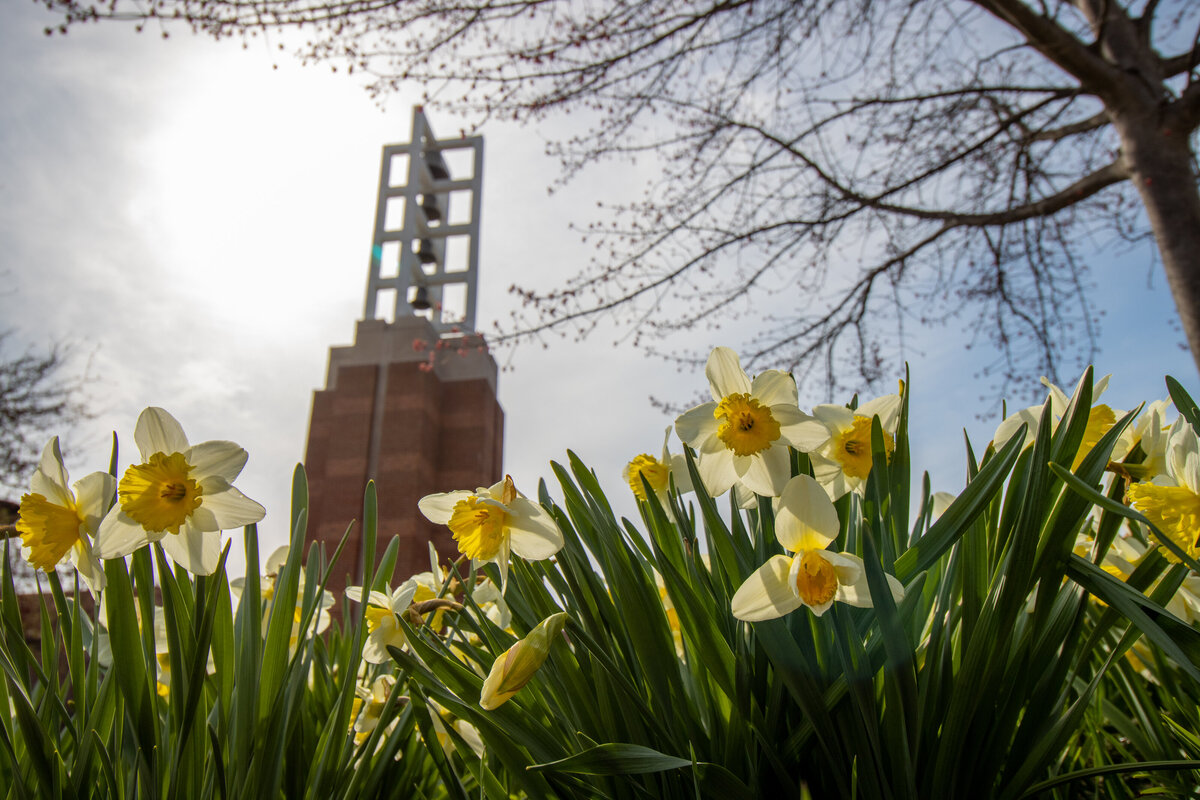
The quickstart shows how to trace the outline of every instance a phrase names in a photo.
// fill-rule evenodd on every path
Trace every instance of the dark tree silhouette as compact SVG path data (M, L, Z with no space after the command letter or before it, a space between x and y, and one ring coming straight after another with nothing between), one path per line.
M84 378L68 377L67 352L62 345L51 345L44 353L30 349L14 355L7 346L13 336L10 330L0 333L0 486L17 492L26 488L49 436L63 434L73 425L89 416L85 403Z
M1057 376L1061 361L1092 358L1097 314L1088 301L1088 259L1124 243L1153 238L1192 353L1200 358L1200 208L1195 150L1200 113L1200 4L1194 0L470 0L156 0L38 0L56 14L54 32L94 19L131 20L167 32L174 21L219 38L258 36L296 27L308 37L300 55L367 75L375 93L422 82L436 103L530 121L558 111L582 112L587 131L555 146L569 178L585 165L608 158L645 158L659 171L643 196L588 228L602 246L598 257L553 288L513 286L525 303L497 339L586 331L606 317L631 327L635 339L648 346L679 331L766 308L752 340L740 347L747 362L823 372L831 384L858 382L895 374L906 325L948 321L997 346L999 357L984 370L1006 378L1036 370Z

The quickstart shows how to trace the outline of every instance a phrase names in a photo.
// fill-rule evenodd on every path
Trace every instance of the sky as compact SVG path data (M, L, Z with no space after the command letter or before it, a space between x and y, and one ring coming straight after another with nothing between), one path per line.
M324 66L303 66L284 54L196 37L176 28L169 39L116 24L72 28L67 37L45 37L48 13L29 1L0 4L0 325L29 347L69 344L75 370L86 371L93 418L63 440L72 480L107 466L112 431L122 441L121 470L136 453L131 436L138 412L160 404L180 420L190 440L233 439L251 454L237 486L268 509L259 529L266 550L286 539L291 470L303 457L313 390L323 388L329 347L351 344L363 304L382 145L407 141L419 86L377 103L353 80ZM505 469L529 495L543 476L554 485L548 464L572 449L599 474L619 514L637 517L620 469L633 455L658 452L671 417L651 406L650 397L683 403L708 389L702 372L682 373L634 348L620 330L602 327L585 341L555 339L500 354L499 398L506 414ZM538 127L486 123L478 329L485 332L514 308L509 284L558 285L594 252L569 225L589 223L598 200L633 200L649 165L612 165L586 171L551 197L545 189L558 175L558 163L544 154L546 141L569 134L579 118L560 118ZM1170 373L1195 393L1197 371L1180 335L1165 280L1146 252L1120 255L1102 252L1092 264L1095 303L1106 312L1096 372L1115 374L1105 400L1118 409L1166 396L1162 376ZM935 489L958 492L964 481L963 430L981 447L998 424L1000 405L956 329L943 328L915 334L906 350L912 381L914 465L932 474ZM739 342L736 331L704 331L686 345L694 350ZM439 136L455 135L463 121L434 110L429 118ZM828 399L800 386L802 409Z

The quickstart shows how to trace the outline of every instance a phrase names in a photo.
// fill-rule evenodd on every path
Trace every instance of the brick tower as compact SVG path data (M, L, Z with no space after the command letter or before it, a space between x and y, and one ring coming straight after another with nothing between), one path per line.
M417 509L417 500L429 493L489 486L502 478L503 412L497 400L497 365L474 328L482 161L482 137L436 140L420 107L414 110L412 137L408 144L385 146L363 319L358 322L353 346L331 348L325 388L314 393L305 460L310 496L307 540L323 542L330 555L350 525L351 535L327 588L335 592L360 581L364 489L371 478L377 485L379 515L377 547L380 555L395 534L402 540L392 583L429 568L428 541L432 541L444 558L457 552L447 528L429 523Z

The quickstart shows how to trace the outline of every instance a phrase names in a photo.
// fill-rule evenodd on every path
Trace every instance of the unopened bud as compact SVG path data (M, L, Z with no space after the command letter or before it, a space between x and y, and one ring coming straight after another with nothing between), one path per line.
M482 687L479 705L486 710L492 710L506 702L528 683L546 659L554 641L563 630L568 616L566 612L560 612L545 619L525 637L496 659Z

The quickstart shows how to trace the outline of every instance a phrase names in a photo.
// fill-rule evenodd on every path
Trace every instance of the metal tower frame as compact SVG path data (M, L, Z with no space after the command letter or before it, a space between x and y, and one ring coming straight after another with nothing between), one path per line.
M410 142L384 146L363 319L377 319L380 292L395 291L393 321L425 309L438 336L443 337L474 333L475 327L483 157L483 136L438 140L434 135L421 106L414 107ZM465 284L465 308L462 318L448 317L443 306L444 287L454 284ZM472 176L454 179L442 153L468 149L472 154ZM446 246L448 237L467 238L466 268L446 271ZM451 192L470 191L470 214L467 222L449 223ZM400 229L387 228L388 204L394 198L404 199L403 223ZM407 154L407 176L403 185L391 186L393 157ZM399 242L398 264L384 264L384 244ZM395 274L384 277L384 266L395 266Z

